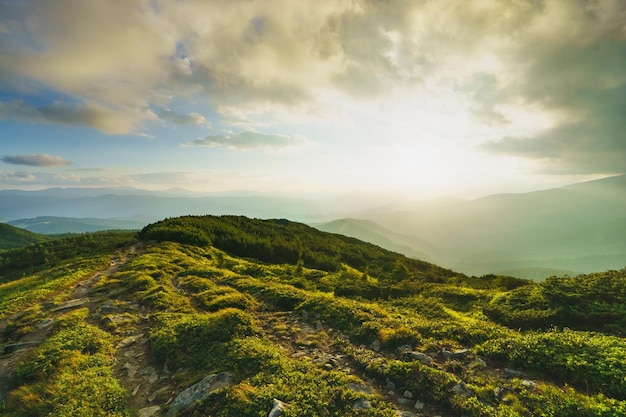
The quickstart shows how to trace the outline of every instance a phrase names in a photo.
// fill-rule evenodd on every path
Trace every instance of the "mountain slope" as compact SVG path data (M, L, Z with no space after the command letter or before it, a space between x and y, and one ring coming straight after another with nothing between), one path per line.
M586 272L626 266L626 241L623 237L624 217L626 210L626 176L618 176L554 189L518 194L503 194L484 197L475 200L451 202L434 208L424 205L399 208L394 211L370 211L360 215L391 229L418 236L441 249L435 262L473 274L484 274L499 270L533 267L563 269Z
M415 237L394 232L379 225L372 221L346 218L323 223L312 224L312 226L322 231L354 237L363 241L372 243L389 250L403 254L407 256L431 262L433 258L432 254L438 254L437 248L427 242Z
M615 335L625 331L623 290L626 270L567 279L553 279L541 284L500 276L470 277L398 255L367 243L284 220L255 220L234 216L170 218L144 227L139 243L128 233L102 233L57 240L0 257L0 266L13 267L10 280L0 285L0 416L15 417L59 415L130 416L189 416L252 417L281 414L294 417L346 416L351 417L449 417L461 415L480 417L558 417L623 415L626 410L626 340ZM578 330L562 329L561 323L587 313ZM296 261L272 260L290 255L296 247ZM544 327L553 318L560 327ZM17 257L31 261L15 264ZM327 269L312 267L316 261Z
M0 250L14 249L45 241L48 239L46 237L8 224L0 223Z

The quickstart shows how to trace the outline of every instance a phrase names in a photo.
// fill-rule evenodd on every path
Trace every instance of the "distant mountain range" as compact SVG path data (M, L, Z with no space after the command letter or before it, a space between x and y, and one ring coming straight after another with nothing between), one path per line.
M586 272L623 268L626 264L626 176L622 175L548 190L517 194L499 194L472 200L450 200L437 205L419 205L371 210L358 213L358 217L372 220L392 230L419 237L440 249L435 259L439 264L471 274L481 274L530 268L543 268Z
M105 230L132 230L141 229L149 222L136 220L112 219L84 218L77 218L42 216L42 217L14 220L7 223L10 225L36 233L45 234L84 233Z
M521 277L538 279L555 274L573 274L624 268L626 262L626 175L622 175L548 190L515 194L499 194L471 200L449 198L426 202L355 210L344 200L318 200L246 193L227 193L199 196L182 190L150 191L127 188L59 188L36 191L0 190L0 219L22 228L40 233L84 232L108 229L138 229L150 222L167 217L210 214L217 215L232 214L260 218L285 218L310 224L321 230L351 236L409 256L435 263L469 274L507 273Z

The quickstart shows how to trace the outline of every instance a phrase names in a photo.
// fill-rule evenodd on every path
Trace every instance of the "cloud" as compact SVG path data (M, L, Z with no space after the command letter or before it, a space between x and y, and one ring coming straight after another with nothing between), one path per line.
M114 135L135 132L148 122L156 120L193 126L210 125L201 109L183 115L170 108L175 100L198 96L211 104L213 110L233 123L242 121L255 129L273 118L292 121L292 113L313 114L326 105L324 97L338 98L336 102L370 102L402 92L419 98L434 92L464 103L467 111L490 133L470 140L485 142L481 149L493 153L524 157L569 173L626 169L624 142L624 89L626 85L626 9L620 0L487 0L460 2L456 0L337 1L333 0L261 0L253 2L150 1L96 2L77 0L43 0L0 3L0 31L3 35L0 56L0 89L23 95L23 100L0 102L0 117L26 121L89 126ZM191 143L197 146L218 146L238 149L278 148L294 144L294 138L251 133L211 136ZM39 90L55 91L69 99L45 105L33 99ZM522 113L548 119L549 123L526 126Z
M185 145L190 146L219 147L240 150L250 150L254 149L275 150L300 146L308 143L308 139L301 135L292 135L266 134L254 131L243 131L235 134L215 135L206 136L208 137L196 140Z
M106 133L115 134L133 133L147 119L154 119L154 114L147 110L129 108L123 109L110 108L94 102L90 102L72 105L58 101L46 106L36 107L21 100L7 102L0 102L0 119L10 119L33 122L52 123L73 126L86 126L95 128Z
M72 163L66 160L61 157L47 154L27 154L25 155L12 155L14 156L6 155L1 158L2 162L17 165L24 165L38 167L57 167L70 165Z
M189 113L185 114L180 114L168 109L164 109L157 112L158 116L162 119L173 123L179 125L194 125L199 126L210 127L211 123L202 115L198 113L194 112Z

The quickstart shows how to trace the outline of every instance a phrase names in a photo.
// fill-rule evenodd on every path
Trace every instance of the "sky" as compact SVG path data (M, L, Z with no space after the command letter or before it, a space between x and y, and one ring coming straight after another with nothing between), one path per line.
M51 187L97 187L126 186L148 189L182 188L203 193L242 190L271 193L344 195L362 193L424 197L447 195L473 197L500 192L522 192L626 173L626 0L179 0L0 0L0 189L41 189Z

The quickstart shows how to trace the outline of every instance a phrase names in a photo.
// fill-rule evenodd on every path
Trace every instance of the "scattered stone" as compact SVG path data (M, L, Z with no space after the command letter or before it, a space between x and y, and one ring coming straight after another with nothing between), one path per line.
M358 410L367 410L372 408L372 406L369 400L362 398L360 398L353 403L353 409Z
M301 312L302 318L306 320L309 316L307 311L306 310L302 310Z
M425 365L429 365L433 362L433 358L426 354L421 352L409 351L410 352L406 352L407 357L411 359L412 360L416 360L420 362Z
M152 384L158 381L159 377L156 371L153 367L150 366L145 368L141 371L140 375L144 375L149 377L149 383Z
M131 323L134 321L132 316L131 316L127 314L111 314L113 315L109 315L105 316L102 320L102 324L110 326L115 326L123 324Z
M139 410L137 416L140 417L152 417L158 414L162 407L158 406L152 406L150 407L143 408Z
M121 370L126 372L128 378L134 378L137 370L137 366L129 363L125 363L122 367Z
M407 390L405 390L404 394L403 392L403 397L409 399L413 399L414 396L413 393Z
M386 388L389 390L395 391L396 387L395 383L391 381L388 381L386 385Z
M161 396L164 394L168 393L171 389L172 388L168 385L165 386L155 391L148 397L148 401L150 402L154 401L157 397Z
M374 393L373 388L363 383L349 383L345 386L347 386L347 388L353 391L366 394L372 394Z
M472 352L468 349L464 349L456 350L452 352L444 349L440 353L447 359L464 359Z
M425 403L422 402L418 400L415 404L414 407L416 410L421 410L425 407Z
M167 413L167 417L173 417L181 411L184 411L197 402L205 399L213 392L221 388L228 386L232 384L233 376L231 372L224 372L219 374L211 374L204 378L199 382L191 386L180 393L176 397L172 402Z
M132 392L132 396L135 396L138 392L141 386L141 384L138 384L134 389Z
M400 410L396 410L396 417L416 417L418 416L414 413L408 411Z
M116 345L116 349L126 348L126 347L130 346L136 342L139 339L143 337L143 334L137 334L139 335L130 336L123 339Z
M370 349L374 350L375 352L379 352L381 348L381 342L377 339L370 345Z
M523 375L523 372L515 370L510 369L505 367L504 372L505 377L510 378L515 377L519 377Z
M472 369L483 369L487 368L487 365L485 361L479 358L474 359L469 365L469 368Z
M55 312L78 307L85 305L88 301L87 299L81 298L79 299L74 299L60 304L55 306L49 311L54 312Z
M453 393L460 396L464 397L468 397L472 395L472 391L469 388L464 381L459 381L452 389Z
M406 398L402 398L404 397L397 399L398 404L406 406L410 406L413 404L413 400Z
M99 306L98 311L101 314L109 314L118 311L118 307L115 301L108 301L104 303L103 303Z
M268 415L268 417L279 417L288 406L287 404L277 399L273 399L273 406L271 410Z
M50 318L47 318L38 323L37 328L41 330L42 329L49 327L54 323L54 320Z
M538 384L535 382L531 380L523 380L522 379L521 384L530 389L533 390L537 387Z
M320 321L318 321L320 320L316 321L316 328L317 332L319 332L323 331L323 327Z
M331 363L328 363L324 364L324 366L325 369L330 371L334 369L334 367Z

